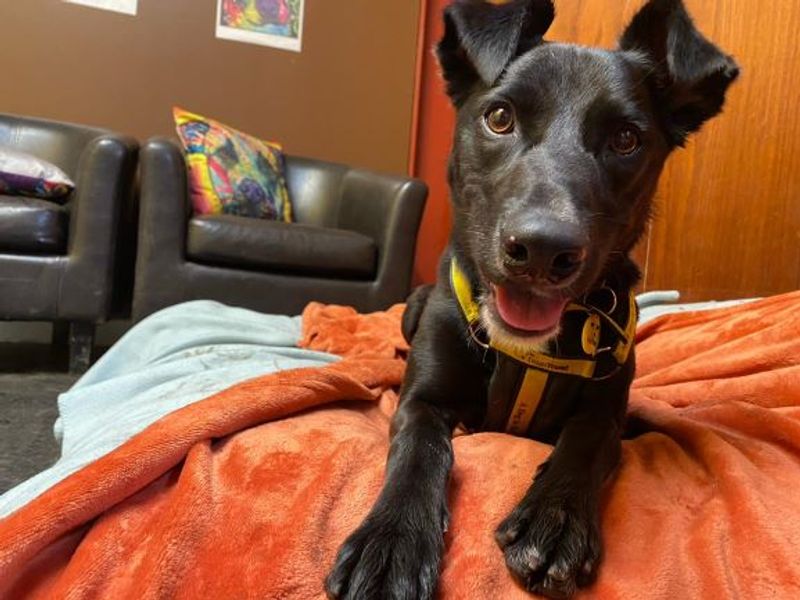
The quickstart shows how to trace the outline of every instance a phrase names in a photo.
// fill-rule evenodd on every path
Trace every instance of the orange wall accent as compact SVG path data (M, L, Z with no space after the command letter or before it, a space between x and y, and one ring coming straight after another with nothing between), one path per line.
M440 254L446 245L449 233L451 214L446 176L447 161L454 127L454 112L446 95L433 49L443 32L442 10L449 0L426 0L427 7L424 22L424 31L419 32L424 41L422 46L420 88L418 92L418 127L416 137L416 153L412 169L413 175L425 181L429 187L429 195L418 238L414 275L414 284L433 282L436 277L436 270Z

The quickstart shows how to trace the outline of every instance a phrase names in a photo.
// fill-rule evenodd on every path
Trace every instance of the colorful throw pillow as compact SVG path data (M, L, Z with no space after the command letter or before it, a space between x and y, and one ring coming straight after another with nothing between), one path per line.
M53 164L34 156L9 147L0 146L0 194L9 195L27 196L46 199L55 199L65 196L74 188L74 184L66 174Z
M195 214L230 214L291 222L291 206L284 173L284 159L280 145L260 140L214 121L175 107L173 112L178 134L185 149L189 170L190 193Z

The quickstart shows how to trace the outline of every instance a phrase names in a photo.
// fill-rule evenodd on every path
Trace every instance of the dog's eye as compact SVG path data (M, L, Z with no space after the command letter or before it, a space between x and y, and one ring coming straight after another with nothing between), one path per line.
M503 135L511 133L514 129L515 123L515 118L512 108L507 104L494 104L484 115L484 119L487 126L492 132L499 135Z
M617 154L625 156L633 153L641 146L641 140L638 132L634 127L627 126L619 129L614 133L610 141L611 149Z

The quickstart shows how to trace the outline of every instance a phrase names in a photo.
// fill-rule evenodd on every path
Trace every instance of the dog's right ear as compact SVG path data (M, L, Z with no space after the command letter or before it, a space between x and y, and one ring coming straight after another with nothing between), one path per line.
M456 106L463 102L477 83L492 87L511 61L539 43L552 22L555 14L552 0L513 0L503 3L480 0L456 0L444 10L445 33L437 47L437 54L447 85L447 92Z

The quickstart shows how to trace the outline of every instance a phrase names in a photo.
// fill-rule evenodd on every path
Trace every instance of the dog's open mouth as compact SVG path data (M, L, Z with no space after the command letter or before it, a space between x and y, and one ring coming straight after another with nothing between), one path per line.
M560 296L548 296L538 295L530 291L509 286L491 285L493 303L497 315L504 324L516 334L528 337L544 337L549 336L556 332L568 300Z

